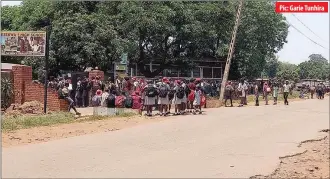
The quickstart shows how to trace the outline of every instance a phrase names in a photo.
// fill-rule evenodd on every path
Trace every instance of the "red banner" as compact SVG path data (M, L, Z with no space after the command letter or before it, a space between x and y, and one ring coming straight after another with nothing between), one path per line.
M292 2L284 1L282 2L277 0L275 10L278 13L328 13L328 1L318 1L320 2L314 1L309 1L311 2L305 1L296 1Z

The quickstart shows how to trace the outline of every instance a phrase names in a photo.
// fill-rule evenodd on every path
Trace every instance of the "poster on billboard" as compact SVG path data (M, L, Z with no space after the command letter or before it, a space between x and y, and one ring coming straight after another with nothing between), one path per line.
M46 33L47 32L39 31L1 31L1 55L4 56L45 56Z

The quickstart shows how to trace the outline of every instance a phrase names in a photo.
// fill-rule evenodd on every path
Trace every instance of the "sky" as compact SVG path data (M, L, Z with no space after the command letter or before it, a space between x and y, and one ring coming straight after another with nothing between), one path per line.
M329 13L285 13L284 15L289 23L296 28L289 27L289 33L287 39L288 43L286 43L281 51L277 54L280 61L288 62L298 64L304 61L308 60L308 56L313 53L320 54L329 60ZM7 5L19 5L21 1L2 1L2 6ZM308 37L317 43L325 47L325 49L317 45L313 42L304 36ZM305 36L298 32L295 28L302 32ZM302 22L309 28L307 28L300 22ZM313 32L309 31L310 28ZM297 17L298 19L294 18Z

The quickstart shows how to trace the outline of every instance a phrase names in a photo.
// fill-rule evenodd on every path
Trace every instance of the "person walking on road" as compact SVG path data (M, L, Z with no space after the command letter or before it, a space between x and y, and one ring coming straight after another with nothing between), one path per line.
M248 89L246 85L247 84L245 84L243 79L242 78L239 84L237 89L239 93L240 100L240 104L239 107L243 107L244 106L245 94L247 89Z
M225 88L225 107L227 107L227 100L230 100L230 106L233 107L232 100L232 93L234 90L234 88L232 86L230 81L229 81Z
M278 96L279 86L278 88L278 83L274 83L272 90L274 101L273 105L276 105L277 104Z
M267 82L265 82L263 88L263 93L265 101L265 105L268 105L268 96L271 92L271 88L269 86Z
M316 90L315 85L312 85L309 90L311 95L311 99L315 98L314 97L315 91L315 88Z
M259 106L259 84L255 82L254 81L253 87L255 98L255 106Z
M289 105L288 98L288 96L290 92L291 87L288 80L286 80L284 85L283 86L283 91L284 99L284 103L285 105Z

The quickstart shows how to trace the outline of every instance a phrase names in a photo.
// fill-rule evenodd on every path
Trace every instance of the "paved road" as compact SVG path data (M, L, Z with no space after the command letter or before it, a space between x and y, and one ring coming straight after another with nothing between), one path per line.
M289 154L298 150L297 144L301 141L319 136L318 130L328 128L329 124L329 99L321 100L312 100L293 102L288 106L281 105L275 106L210 109L206 115L196 116L174 117L165 121L138 126L113 132L81 136L43 143L3 149L2 162L3 177L19 177L23 178L54 177L68 178L93 177L156 177L160 178L179 177L200 177L245 178L257 174L266 174L272 172L278 163L278 157Z

